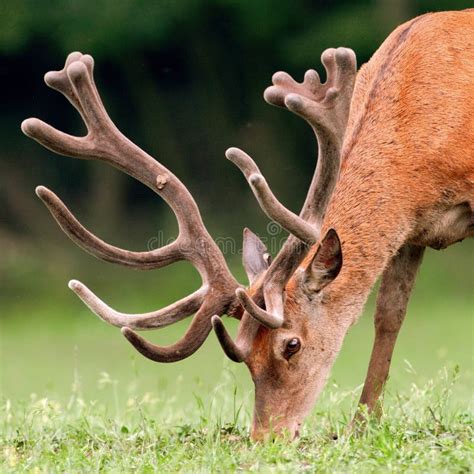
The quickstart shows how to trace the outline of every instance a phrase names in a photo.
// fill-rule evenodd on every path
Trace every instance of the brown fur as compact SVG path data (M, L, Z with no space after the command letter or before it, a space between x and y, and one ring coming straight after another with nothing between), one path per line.
M304 270L311 264L318 246L314 247L286 286L285 324L283 328L271 331L261 328L248 363L256 384L256 410L253 433L258 439L271 429L287 429L294 434L321 389L340 348L347 329L357 321L367 297L376 281L404 245L442 248L474 234L473 218L474 192L474 10L423 15L399 27L386 40L368 63L362 67L357 77L344 144L340 177L325 217L322 235L333 227L341 238L344 261L340 275L320 293L309 295L304 291ZM409 252L403 264L398 263L387 285L398 279L410 279L400 287L399 298L407 300L419 261L419 252ZM281 357L281 342L290 337L300 337L303 348L288 361ZM406 301L398 309L399 324L390 342L383 342L383 335L375 336L379 353L391 353L406 307ZM377 324L392 317L385 308L387 300L394 296L379 295ZM384 381L389 370L385 366L371 369L368 376ZM366 393L362 400L372 408L380 391L366 382L366 389L378 393L372 397ZM378 366L375 348L371 364Z

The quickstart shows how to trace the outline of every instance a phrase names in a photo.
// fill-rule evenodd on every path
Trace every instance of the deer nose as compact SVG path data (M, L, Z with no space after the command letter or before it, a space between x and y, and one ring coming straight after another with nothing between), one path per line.
M251 431L251 438L255 441L264 441L274 436L288 436L292 439L297 439L300 435L300 430L301 422L296 422L287 424L283 423L279 425L272 428L259 426L258 427L254 425Z

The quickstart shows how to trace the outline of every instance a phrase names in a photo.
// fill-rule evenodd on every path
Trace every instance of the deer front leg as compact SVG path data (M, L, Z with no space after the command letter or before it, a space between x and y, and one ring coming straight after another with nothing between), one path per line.
M365 406L370 414L373 410L378 417L381 413L379 399L388 376L392 355L398 334L404 319L410 294L413 287L417 271L421 263L424 251L424 247L405 244L392 259L383 274L376 304L375 323L375 338L369 366L359 404L359 409L355 415L354 422L359 424L364 418L361 408Z

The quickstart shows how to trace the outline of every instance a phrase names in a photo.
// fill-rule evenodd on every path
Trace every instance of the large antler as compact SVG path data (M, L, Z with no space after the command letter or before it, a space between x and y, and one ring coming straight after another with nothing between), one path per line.
M237 295L246 312L242 318L237 341L233 342L219 319L213 319L214 328L223 348L231 358L244 360L249 351L249 340L257 331L254 319L269 328L281 327L284 321L284 291L286 283L306 254L309 248L319 240L322 221L339 173L341 151L356 74L356 57L352 50L345 48L324 50L321 59L327 74L327 81L322 84L316 71L310 70L306 72L303 83L299 83L286 73L278 72L272 77L273 85L265 90L264 97L268 103L285 108L305 119L314 131L318 144L318 159L316 169L305 202L298 216L283 206L272 193L264 177L252 159L240 149L232 148L227 151L226 156L241 169L261 207L268 217L277 222L291 234L263 277L253 285L249 293L239 287Z
M156 269L180 260L188 260L197 268L203 280L202 287L191 295L159 311L134 315L119 313L109 307L80 282L73 280L69 286L89 308L105 321L119 327L127 338L142 354L155 361L170 362L188 357L200 347L211 330L211 317L215 314L231 313L235 306L235 291L239 286L230 273L223 256L203 224L198 207L190 193L176 176L125 137L110 119L101 101L93 79L93 60L91 56L76 52L69 55L62 70L50 72L45 75L46 85L62 93L80 113L87 127L88 133L82 137L68 135L35 118L26 119L22 124L22 129L25 134L56 153L83 159L96 159L107 162L141 181L162 197L174 211L179 225L179 236L174 242L159 249L143 252L135 252L124 250L106 243L83 227L57 196L45 187L39 186L36 191L65 233L77 244L91 254L103 260L141 269ZM169 325L195 312L194 319L183 338L171 346L161 347L150 344L130 329L150 329Z

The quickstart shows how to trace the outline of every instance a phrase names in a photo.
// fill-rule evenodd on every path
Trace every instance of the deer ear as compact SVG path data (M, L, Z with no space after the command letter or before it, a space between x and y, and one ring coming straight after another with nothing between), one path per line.
M342 255L341 244L338 235L334 229L330 229L322 240L311 263L306 270L306 275L305 282L308 289L316 292L320 291L337 277L342 267Z
M248 277L250 284L262 273L268 268L271 262L271 257L266 247L260 239L260 238L247 228L245 228L243 234L243 265Z

